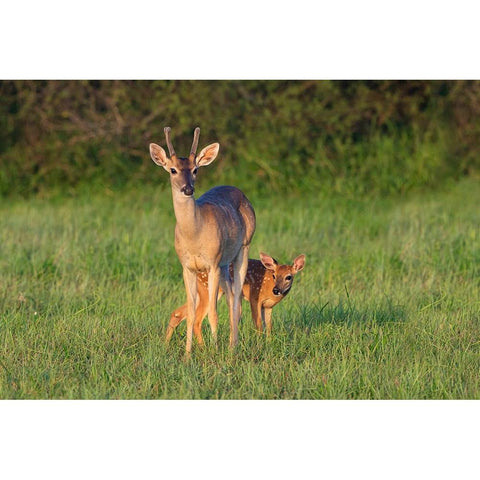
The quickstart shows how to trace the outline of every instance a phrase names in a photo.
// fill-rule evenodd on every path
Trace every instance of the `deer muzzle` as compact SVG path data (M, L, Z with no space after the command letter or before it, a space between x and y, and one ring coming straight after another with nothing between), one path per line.
M193 185L189 184L185 184L181 189L181 191L184 195L188 196L192 196L194 192L194 188Z
M192 196L194 192L194 179L192 173L189 169L182 169L180 179L182 183L180 183L180 186L183 182L183 185L180 190L185 196Z
M276 286L273 288L272 293L277 296L284 295L286 295L289 291L291 287L291 285L290 285L283 289L281 289Z

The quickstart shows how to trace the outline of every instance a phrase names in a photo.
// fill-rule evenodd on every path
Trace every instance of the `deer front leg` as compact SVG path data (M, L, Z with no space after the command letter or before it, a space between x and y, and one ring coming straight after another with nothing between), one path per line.
M191 271L187 268L183 267L183 274L184 282L186 290L187 298L187 327L186 350L187 357L189 357L192 349L193 332L193 328L195 319L196 303L197 299L197 277L196 273Z
M252 318L254 325L255 331L256 329L259 333L263 331L262 318L261 306L257 296L253 295L252 295L250 299L250 303Z
M217 302L219 292L220 272L220 268L217 266L215 266L210 269L208 277L208 318L212 333L213 341L216 347L217 344L217 327L218 323Z
M272 324L272 308L264 308L262 307L266 328L266 332L267 336L271 336Z
M194 324L193 331L195 337L199 345L203 347L204 343L202 333L202 324L208 310L208 292L204 289L200 289L197 283L198 290L197 291L197 305Z
M197 305L194 326L194 335L199 345L203 345L202 328L203 321L207 313L209 304L208 297L208 289L197 274Z

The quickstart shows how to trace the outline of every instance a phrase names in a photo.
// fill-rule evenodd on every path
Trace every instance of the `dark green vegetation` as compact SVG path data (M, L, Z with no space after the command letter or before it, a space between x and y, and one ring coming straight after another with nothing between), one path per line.
M19 194L26 196L36 193L46 197L55 194L76 194L81 190L106 192L129 184L135 188L156 181L148 154L148 144L153 141L164 144L163 127L169 124L173 129L173 140L179 152L188 152L194 126L201 125L201 146L218 140L221 145L220 155L208 178L213 183L248 183L250 191L268 186L268 192L336 192L347 196L398 194L425 187L434 187L449 179L478 173L480 166L480 82L429 81L50 81L1 81L0 86L0 195ZM168 179L163 175L160 181L166 183Z
M380 198L346 199L339 196L311 195L259 195L245 188L256 208L259 223L252 248L252 257L263 249L285 262L302 252L307 254L306 269L297 276L291 293L274 311L274 336L270 342L253 331L247 307L240 327L240 345L234 353L228 350L228 320L223 299L220 306L219 350L215 351L209 343L208 322L205 322L206 349L194 349L191 362L184 362L184 326L179 327L168 350L162 342L170 312L185 300L180 267L173 248L174 220L169 190L150 187L125 192L61 199L4 200L0 207L0 398L8 398L370 398L457 398L480 398L480 289L480 188L472 179L439 190L396 199ZM205 178L215 169L201 172Z

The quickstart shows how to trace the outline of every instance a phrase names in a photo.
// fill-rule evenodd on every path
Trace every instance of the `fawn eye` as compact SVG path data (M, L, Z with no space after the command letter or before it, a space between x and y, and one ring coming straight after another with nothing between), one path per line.
M170 171L172 174L177 174L177 170L175 168L171 168Z
M288 275L284 278L288 281L290 281L292 278L292 276L290 275Z
M276 278L275 274L272 274L273 279L275 280Z
M197 173L198 168L194 168L193 173L193 175L196 175Z

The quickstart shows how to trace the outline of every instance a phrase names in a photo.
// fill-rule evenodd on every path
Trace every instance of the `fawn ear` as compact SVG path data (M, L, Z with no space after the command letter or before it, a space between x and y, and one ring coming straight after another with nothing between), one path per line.
M293 267L295 270L295 272L301 271L304 267L305 263L305 255L303 254L301 254L294 259L293 263Z
M278 263L275 259L268 255L262 252L260 254L260 259L265 268L275 271L278 264Z
M164 149L158 145L154 143L151 143L149 147L152 160L158 165L161 166L167 170L167 165L171 162L168 158Z
M219 143L214 143L209 145L201 150L200 154L196 158L196 162L197 166L206 166L213 162L217 155L219 150Z

